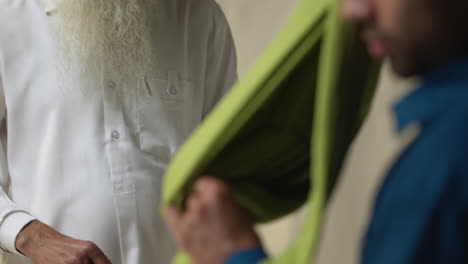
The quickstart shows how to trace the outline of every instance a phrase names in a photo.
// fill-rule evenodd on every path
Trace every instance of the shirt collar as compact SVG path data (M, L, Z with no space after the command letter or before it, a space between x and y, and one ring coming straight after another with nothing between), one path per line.
M468 56L467 58L459 59L440 67L434 71L427 74L423 77L421 86L397 103L394 108L397 121L397 128L400 133L403 130L410 124L414 122L419 122L423 125L442 113L458 100L466 100L461 95L468 93Z

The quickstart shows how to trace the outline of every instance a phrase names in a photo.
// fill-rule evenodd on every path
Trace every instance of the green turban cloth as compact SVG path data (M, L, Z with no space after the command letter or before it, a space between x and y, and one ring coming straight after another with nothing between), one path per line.
M263 263L309 264L314 253L321 224L323 210L342 166L345 155L367 113L379 73L379 64L369 57L354 28L344 25L338 16L339 0L303 0L285 27L260 58L251 70L223 99L187 141L172 161L164 178L163 191L163 211L169 204L180 204L190 192L191 184L201 175L217 176L229 185L238 203L249 211L258 223L271 221L287 215L302 206L306 206L307 214L301 233L285 252L276 259L268 259ZM173 263L186 264L191 263L186 256L180 253Z

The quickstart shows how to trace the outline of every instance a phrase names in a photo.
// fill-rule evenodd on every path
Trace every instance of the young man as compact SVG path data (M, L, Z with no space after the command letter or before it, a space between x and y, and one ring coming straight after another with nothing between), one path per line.
M175 248L158 211L161 178L170 159L184 140L236 80L236 60L233 42L227 22L221 10L213 0L1 0L0 8L0 114L2 137L0 148L0 245L7 252L6 259L7 264L33 263L38 264L88 263L163 264L169 263Z
M366 235L363 239L360 262L364 264L468 263L468 166L468 30L465 19L468 8L468 2L461 0L442 1L438 0L344 0L342 9L345 20L361 25L362 36L372 55L378 58L389 57L395 71L402 76L422 75L422 83L420 87L401 100L395 107L394 112L399 133L410 125L418 125L422 131L397 160L381 185ZM196 264L243 263L256 263L266 257L258 238L247 215L234 203L227 187L215 179L205 178L199 180L184 212L171 207L166 216L176 239Z

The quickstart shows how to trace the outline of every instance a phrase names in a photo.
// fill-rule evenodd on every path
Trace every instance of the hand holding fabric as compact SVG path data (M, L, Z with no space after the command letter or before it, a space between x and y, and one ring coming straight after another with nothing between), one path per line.
M186 199L186 207L184 211L174 207L168 209L165 216L167 222L176 240L179 244L188 254L195 264L221 264L233 253L247 249L260 247L261 243L257 235L254 230L253 223L247 212L238 206L234 200L227 186L215 178L205 177L197 181L194 187L194 192Z

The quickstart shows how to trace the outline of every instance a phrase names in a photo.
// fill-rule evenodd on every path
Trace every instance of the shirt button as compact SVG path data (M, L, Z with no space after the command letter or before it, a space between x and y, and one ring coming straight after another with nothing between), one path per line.
M114 130L113 132L112 130L111 137L113 141L117 141L120 137L120 133L118 131Z
M176 96L178 94L178 90L173 86L171 86L168 90L169 95L174 96Z
M107 84L109 88L114 89L116 87L116 83L113 81L109 81Z

